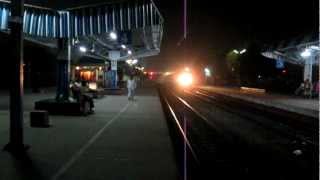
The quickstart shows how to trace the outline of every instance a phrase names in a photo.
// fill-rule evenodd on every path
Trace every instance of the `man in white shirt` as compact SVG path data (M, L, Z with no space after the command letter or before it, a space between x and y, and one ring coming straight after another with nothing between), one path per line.
M134 75L130 75L129 79L127 81L128 97L128 100L134 100L134 93L136 92L134 92L136 88L136 82L133 76Z

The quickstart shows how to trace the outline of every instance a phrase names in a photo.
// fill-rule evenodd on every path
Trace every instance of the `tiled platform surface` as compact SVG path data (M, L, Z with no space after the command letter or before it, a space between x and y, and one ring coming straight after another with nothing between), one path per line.
M50 116L53 126L48 129L38 129L29 127L29 111L33 109L33 102L40 99L54 96L50 93L40 94L26 94L25 98L25 122L24 127L25 143L31 146L25 159L17 159L8 153L0 150L0 180L29 180L48 179L52 180L56 179L67 180L138 180L163 180L178 179L178 174L173 149L169 135L167 126L160 102L155 88L149 87L150 88L138 90L136 101L132 102L128 101L126 96L107 96L101 99L95 101L96 107L96 111L94 115L84 117L62 116ZM8 141L9 135L9 123L8 96L5 92L0 94L0 148L4 146Z

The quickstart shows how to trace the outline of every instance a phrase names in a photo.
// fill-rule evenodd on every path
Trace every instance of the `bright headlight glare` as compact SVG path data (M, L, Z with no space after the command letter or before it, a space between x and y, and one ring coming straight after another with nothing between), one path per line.
M179 84L180 85L184 87L186 87L192 85L193 81L193 79L192 74L187 72L185 72L181 73L178 77L177 80Z

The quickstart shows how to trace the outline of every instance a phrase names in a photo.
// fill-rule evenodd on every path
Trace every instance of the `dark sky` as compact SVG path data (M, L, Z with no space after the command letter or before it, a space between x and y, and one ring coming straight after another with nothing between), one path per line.
M240 0L242 1L232 0L212 1L188 0L188 39L186 43L188 46L187 50L183 48L183 53L195 62L205 59L209 59L213 56L217 56L216 61L220 60L227 50L228 51L234 48L240 48L244 47L246 43L255 40L262 44L269 44L297 37L306 34L318 32L318 27L319 18L318 9L319 5L317 0L291 1L272 0L264 1ZM183 27L182 23L183 15L183 0L155 0L165 19L165 32L160 56L154 57L148 59L148 67L154 69L164 69L171 66L171 67L182 62L181 51L177 44L183 35Z

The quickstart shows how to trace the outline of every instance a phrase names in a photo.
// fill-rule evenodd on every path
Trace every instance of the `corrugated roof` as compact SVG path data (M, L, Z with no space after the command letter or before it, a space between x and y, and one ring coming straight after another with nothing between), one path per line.
M91 1L87 0L25 0L25 3L28 4L44 7L53 9L57 10L61 10L71 8L75 8L81 6L95 5L102 4L110 4L126 2L141 2L145 0L89 0Z

